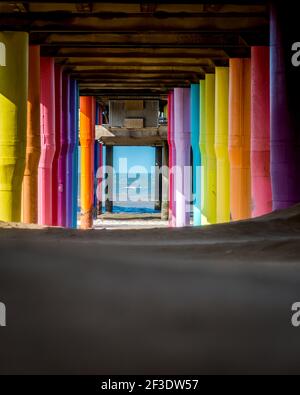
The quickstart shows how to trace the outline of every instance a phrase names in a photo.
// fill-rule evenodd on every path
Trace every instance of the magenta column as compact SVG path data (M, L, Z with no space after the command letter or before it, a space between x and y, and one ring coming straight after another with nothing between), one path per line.
M191 189L191 163L190 150L191 142L190 119L190 88L174 88L174 135L176 151L176 227L182 227L190 225L190 211Z
M67 101L68 94L67 89L67 76L60 69L61 77L61 88L62 86L61 95L61 122L60 145L60 154L58 160L58 226L66 227L66 193L67 185L66 187L67 177L67 162L68 140L68 127L69 107Z
M294 8L287 6L286 2L282 1L274 1L271 7L270 68L271 76L271 172L273 198L273 208L274 210L287 208L295 204L300 202L300 100L299 96L300 88L300 71L298 67L294 67L292 63L292 44L299 40L299 27L298 14Z
M40 94L41 138L41 154L38 171L38 224L51 226L53 225L52 210L52 167L56 144L55 143L55 84L54 59L47 57L41 57L41 90Z
M252 191L252 216L256 217L264 215L272 211L272 197L270 167L270 90L269 47L252 47L251 62L251 154L251 169Z

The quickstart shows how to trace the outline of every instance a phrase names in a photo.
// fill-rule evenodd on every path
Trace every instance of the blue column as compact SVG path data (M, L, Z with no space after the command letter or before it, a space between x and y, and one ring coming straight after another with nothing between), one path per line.
M79 90L77 81L74 81L72 87L74 91L74 100L73 105L75 106L74 113L74 117L75 139L74 159L73 180L73 192L72 207L73 205L72 212L72 228L77 228L78 204L78 196L79 174L78 176L79 168Z
M200 89L199 84L191 84L191 131L192 135L191 137L193 157L193 208L194 226L201 226L201 158L199 142L200 134Z

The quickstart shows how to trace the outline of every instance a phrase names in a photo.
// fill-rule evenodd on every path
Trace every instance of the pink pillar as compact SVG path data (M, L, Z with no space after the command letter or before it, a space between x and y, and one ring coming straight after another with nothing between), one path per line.
M251 129L251 167L252 189L252 216L256 217L264 215L272 211L272 196L270 170L270 92L269 47L252 47L251 72Z
M175 88L174 93L174 129L176 153L176 227L182 227L190 225L190 211L191 189L191 166L190 150L191 142L190 119L190 89L186 88Z
M52 165L55 152L55 85L54 62L54 58L45 57L41 57L41 93L40 97L41 103L41 156L39 164L38 175L39 184L38 189L38 196L39 200L38 205L38 220L39 224L49 226L53 225L52 210Z

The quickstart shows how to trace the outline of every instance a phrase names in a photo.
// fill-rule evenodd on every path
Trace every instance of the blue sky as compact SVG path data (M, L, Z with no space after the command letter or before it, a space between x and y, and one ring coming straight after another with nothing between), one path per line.
M128 169L135 166L142 166L146 168L149 174L151 170L151 167L155 166L155 148L151 147L114 147L114 168L117 173L119 170L119 158L127 158L128 164ZM122 167L121 171L123 174L126 170Z

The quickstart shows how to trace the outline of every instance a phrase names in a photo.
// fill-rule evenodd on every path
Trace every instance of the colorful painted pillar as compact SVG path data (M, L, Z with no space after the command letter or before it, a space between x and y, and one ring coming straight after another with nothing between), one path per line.
M105 209L107 213L112 213L113 211L113 202L114 180L114 173L113 169L114 165L114 153L113 146L106 146L106 176L107 174L105 193L106 197L105 204Z
M67 204L68 208L67 217L67 226L70 228L77 229L77 210L78 188L77 178L78 174L78 158L77 154L78 146L78 122L77 90L77 83L75 79L70 79L70 115L69 119L70 121L69 130L70 134L69 137L70 143L68 155L69 157L68 163L69 173L69 177L72 179L69 185L68 190ZM70 169L71 165L72 167L71 172Z
M27 114L27 136L26 159L26 163L23 184L23 222L27 224L38 224L38 168L41 152L40 125L40 47L35 45L29 46L29 66Z
M162 147L155 147L155 180L155 186L156 184L155 193L155 210L157 211L161 211L162 205L162 175L161 171L162 167Z
M184 227L190 225L190 211L191 189L191 181L190 166L191 162L190 153L191 142L190 119L190 88L174 88L174 133L176 152L176 227Z
M28 34L21 32L0 32L0 42L5 56L1 59L0 72L0 177L0 221L7 221L20 222L21 218L21 199L22 185L25 165L26 147L27 103L28 93Z
M78 216L78 210L79 180L79 109L80 105L79 98L79 89L77 81L72 81L71 86L71 125L74 120L75 140L74 162L73 181L73 226L71 226L75 229L77 228Z
M58 217L58 207L59 185L59 179L58 175L59 169L59 160L61 149L61 142L62 120L62 70L61 66L56 64L55 67L55 138L56 146L52 166L52 210L53 226L59 226Z
M194 226L200 226L202 222L201 219L201 160L199 140L200 138L200 89L199 84L192 84L191 87L191 137L193 157L193 222Z
M252 216L256 217L264 215L272 211L272 195L270 169L270 90L269 47L253 47L251 51L251 119L251 168L252 190Z
M217 163L217 223L225 223L230 221L230 169L228 147L228 131L229 121L228 117L229 103L229 67L216 67L216 75L215 118L215 148Z
M169 217L169 149L168 145L165 141L162 150L162 202L161 215L161 219L164 221L168 221Z
M39 164L38 177L38 188L39 210L39 224L49 226L53 225L53 219L52 215L53 211L52 206L52 166L56 147L55 140L55 81L54 58L46 57L41 57L41 105L40 109L41 115L41 156Z
M215 74L206 74L205 93L206 104L205 111L206 128L205 132L206 140L206 150L207 172L207 219L210 224L215 224L217 220L216 216L217 182L217 169L216 164L215 141Z
M68 76L62 72L61 78L62 82L61 85L62 89L61 94L61 122L60 145L60 152L58 160L58 226L65 227L67 226L67 155L69 147L69 89Z
M274 1L271 7L271 35L270 60L271 102L271 174L273 197L273 209L275 210L287 208L295 204L300 202L300 140L299 136L300 124L299 94L300 90L300 76L299 67L295 67L292 62L292 55L297 53L292 51L292 45L299 40L299 16L294 7L288 7L286 2Z
M84 96L80 98L80 133L81 155L81 229L91 229L93 226L93 209L94 187L94 181L93 177L94 169L94 151L95 129L95 101L94 97Z
M98 142L100 141L95 141L94 166L94 171L96 176L95 179L95 189L94 204L96 217L102 214L102 190L103 168L103 146ZM98 103L96 103L96 125L102 125L103 123L102 106Z
M207 187L207 165L206 142L206 110L205 112L206 106L206 84L205 80L201 80L200 83L200 137L199 142L201 162L201 199L202 203L201 208L203 216L207 217L208 213L207 212L207 204L208 200Z
M101 144L97 141L95 141L94 146L94 172L96 176L94 180L95 187L94 188L94 208L95 218L97 218L98 214L98 207L99 203L98 196L98 183L99 169ZM97 122L97 118L96 120L96 124L98 124Z
M169 224L172 228L176 226L176 212L175 189L175 177L176 151L174 135L174 93L175 92L171 91L168 96L168 133L169 155Z
M68 146L66 156L66 228L72 228L73 220L73 181L74 161L75 139L75 132L74 125L71 121L72 114L71 113L71 83L70 76L64 73L63 78L63 108L65 109L63 112L64 116L63 117L64 127L67 133Z
M251 128L251 59L230 59L230 77L229 110L229 153L231 173L231 186L230 190L231 206L231 216L234 221L251 218L251 179L250 156Z

